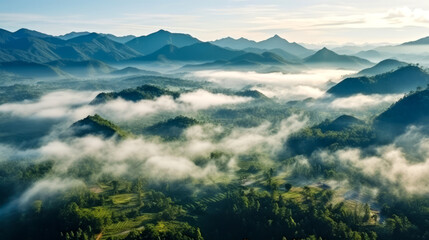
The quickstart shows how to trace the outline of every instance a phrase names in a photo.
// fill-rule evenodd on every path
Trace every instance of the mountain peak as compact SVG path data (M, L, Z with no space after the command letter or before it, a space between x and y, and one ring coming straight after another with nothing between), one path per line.
M49 37L49 35L39 32L37 32L37 31L24 28L22 28L13 33L13 35L16 37L22 38L20 37L33 37L44 38Z
M421 38L415 41L407 42L406 42L400 45L403 45L401 46L412 45L428 45L429 43L429 36L423 38Z
M168 31L163 29L161 29L156 32L151 34L168 34L172 33Z
M318 56L322 56L320 55L327 56L337 56L338 54L331 50L325 47L324 47L318 51L313 55Z
M270 38L269 37L266 41L272 40L271 41L273 40L278 41L284 41L290 43L285 39L284 39L277 34L276 34Z

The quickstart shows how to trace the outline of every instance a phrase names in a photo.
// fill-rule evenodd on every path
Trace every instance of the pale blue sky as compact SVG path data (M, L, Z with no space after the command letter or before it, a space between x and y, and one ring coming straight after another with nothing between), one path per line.
M145 35L162 28L170 31L189 33L203 40L213 40L227 36L248 38L256 40L261 40L277 34L291 41L310 43L326 43L333 42L342 43L353 42L358 44L386 42L397 43L415 39L429 35L429 1L423 0L322 0L268 0L264 1L244 0L217 0L213 1L169 0L148 1L144 0L75 0L71 1L53 0L0 0L0 27L12 31L24 27L56 35L62 34L72 31L91 31L124 35L128 34Z

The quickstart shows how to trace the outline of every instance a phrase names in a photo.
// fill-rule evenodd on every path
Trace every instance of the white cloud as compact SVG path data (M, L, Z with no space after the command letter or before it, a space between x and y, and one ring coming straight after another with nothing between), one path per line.
M368 95L358 94L349 97L341 98L335 98L330 104L330 108L341 109L366 109L376 107L383 104L390 104L395 102L399 100L404 94L394 94L384 95L378 94Z
M236 71L199 71L188 74L186 77L191 79L200 80L206 80L218 84L219 86L239 89L245 87L250 87L261 92L269 97L275 97L280 99L291 100L303 99L310 97L317 98L323 95L329 82L337 82L341 80L343 76L353 73L352 71L340 70L318 69L299 73L286 74L277 72L273 73L240 72Z
M7 103L0 106L0 112L6 113L10 113L16 116L55 119L67 118L71 121L75 121L96 113L100 114L111 120L120 120L149 115L161 112L173 111L184 112L200 110L223 105L244 103L252 100L251 98L212 93L202 90L182 94L179 98L175 100L169 96L162 96L153 100L143 100L136 102L126 101L122 99L117 99L103 104L95 105L87 105L94 99L98 92L61 91L49 93L44 96L40 99L35 101L25 101L17 103Z
M85 108L79 108L88 103L97 95L97 92L74 91L68 90L70 91L59 91L46 94L36 101L25 101L17 103L8 103L0 105L0 112L11 113L14 115L24 117L49 118L63 118L65 117L83 114L91 111L86 111Z

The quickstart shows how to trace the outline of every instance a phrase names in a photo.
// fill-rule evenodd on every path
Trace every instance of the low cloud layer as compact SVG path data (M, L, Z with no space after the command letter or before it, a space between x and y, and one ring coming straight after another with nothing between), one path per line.
M330 82L338 82L346 75L354 73L352 71L340 70L313 70L297 74L271 73L242 72L232 71L198 71L187 75L186 77L190 79L210 81L219 85L219 86L239 89L245 87L249 87L260 91L269 97L274 97L287 100L298 100L308 98L308 97L317 98L323 95Z
M330 107L336 109L365 109L369 108L376 107L383 104L391 104L399 100L404 94L396 94L382 95L378 94L368 95L358 94L349 97L341 98L336 98L330 103Z
M96 113L101 114L113 120L127 119L135 117L144 116L161 112L172 111L186 112L191 111L195 111L223 105L244 103L252 100L251 98L212 93L204 90L199 90L182 94L177 100L169 96L162 96L154 100L144 100L137 102L132 102L121 99L117 99L104 104L94 106L89 104L99 92L60 91L49 93L36 101L25 101L17 103L7 103L0 106L0 112L9 113L15 116L34 118L60 119L65 118L75 121Z
M120 141L114 138L108 139L92 136L65 139L52 137L42 146L36 149L15 152L10 146L0 146L1 153L7 160L21 158L25 159L30 158L36 161L54 161L54 168L48 177L37 182L22 194L13 204L19 206L78 185L83 183L74 173L81 168L79 164L84 164L92 161L93 173L87 178L94 180L104 174L116 176L143 177L153 182L176 181L192 179L205 185L217 183L235 178L235 172L238 168L239 157L254 153L267 155L268 159L258 159L268 167L281 149L289 135L305 127L307 123L305 117L294 115L275 125L266 122L255 128L235 128L230 131L220 126L208 124L192 126L184 132L184 139L165 142L155 138L148 138L141 136ZM224 153L219 159L210 159L210 154L215 151Z

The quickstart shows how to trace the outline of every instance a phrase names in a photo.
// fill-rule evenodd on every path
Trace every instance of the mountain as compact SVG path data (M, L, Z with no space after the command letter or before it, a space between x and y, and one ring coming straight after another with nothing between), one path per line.
M111 72L111 74L118 75L160 75L160 73L154 71L150 71L144 70L138 68L132 67L125 67L125 68Z
M291 43L277 35L274 36L268 39L267 39L257 43L259 48L268 49L274 49L278 48L283 50L289 53L299 57L305 57L309 56L315 52L313 51L308 49L296 43L295 42Z
M261 64L289 64L289 62L288 62L278 55L275 54L270 52L265 52L261 54L250 53L246 53L237 57L230 59L229 62L238 64L240 63Z
M128 134L118 126L103 118L97 114L91 116L87 116L87 117L72 124L70 128L73 132L73 135L80 137L88 135L97 135L109 138L115 135L117 135L122 138L127 136Z
M427 37L425 37L414 41L406 42L400 45L403 46L418 45L429 45L429 36Z
M341 116L337 118L333 121L332 122L328 121L325 121L315 127L320 128L322 132L333 131L343 131L347 129L351 129L353 126L365 124L365 122L352 116L348 115L341 115Z
M245 70L263 72L283 71L288 70L295 70L303 66L299 64L289 62L284 59L278 55L271 52L265 52L261 54L251 53L245 53L229 60L219 60L207 63L200 64L186 65L181 69L188 70L211 69Z
M0 29L0 44L3 44L9 41L14 39L13 33L3 29Z
M360 58L353 56L344 55L340 55L326 48L323 48L314 54L304 59L304 63L308 64L321 66L326 67L336 67L359 68L371 65L372 63L365 59Z
M116 69L100 61L96 60L75 61L73 60L58 60L56 61L48 62L47 65L60 69L62 71L72 75L80 77L97 75L101 75L108 74Z
M66 49L64 45L65 43L64 41L59 39L46 37L47 38L37 38L31 37L15 38L11 38L0 46L0 61L4 62L7 61L19 61L36 62L41 63L55 60L60 59L66 57L60 53L67 53L67 55L79 54L73 49Z
M198 43L188 46L180 48L172 45L167 45L155 52L146 56L140 57L133 60L154 61L164 61L168 60L183 61L207 61L224 60L228 60L232 58L237 57L245 53L246 52L240 51L230 50L223 48L217 46L206 42L201 42L203 43Z
M151 85L143 85L136 88L126 89L119 92L109 92L107 93L103 92L97 95L95 98L90 104L93 105L104 103L108 101L120 98L127 101L131 101L136 102L142 100L152 100L156 98L160 97L164 95L170 96L174 98L178 98L180 94L176 92L174 92L164 89Z
M91 34L81 36L68 40L67 44L73 47L79 51L83 55L84 59L95 59L100 60L106 62L115 62L132 58L140 55L139 53L132 49L120 43L111 40L101 35L94 33L89 33Z
M20 30L11 34L6 31L0 31L0 38L0 62L15 61L22 61L42 63L63 59L80 61L94 59L107 62L115 62L140 56L141 54L130 48L120 43L115 42L103 36L93 33L76 37L66 41L59 38L28 30Z
M256 99L264 100L268 100L269 98L262 93L256 90L246 90L238 92L234 95L244 97L250 97Z
M375 136L370 126L363 121L348 115L343 115L332 121L326 120L319 124L304 129L294 134L292 134L286 142L286 145L288 150L285 156L304 155L310 155L315 151L323 149L337 150L346 147L364 147L374 142Z
M100 34L103 36L107 37L109 39L119 43L125 44L125 43L130 41L136 38L136 36L132 35L118 36L111 34Z
M226 37L226 38L219 39L211 42L212 44L225 48L237 49L242 50L246 48L256 48L257 44L257 42L243 38L235 39L230 37Z
M81 77L109 74L116 69L100 61L94 60L77 61L71 60L57 60L49 62L43 64L39 63L20 61L4 62L0 63L0 70L4 72L11 73L20 76L24 77L37 78L41 77L45 78L60 77L72 77L70 76Z
M187 34L177 33L172 33L164 30L160 30L156 32L148 35L135 38L125 43L129 47L130 47L144 55L153 53L158 50L167 45L173 45L179 48L195 44L201 42L201 41Z
M412 65L401 68L393 72L390 72L372 77L365 77L347 78L342 81L331 88L326 92L339 97L349 96L356 94L384 94L405 93L414 90L418 87L425 87L429 82L429 74L420 68Z
M13 37L18 38L32 37L39 38L43 38L52 37L54 36L49 35L36 31L23 28L20 29L13 33Z
M257 48L244 48L243 51L251 53L261 54L265 52L270 52L278 55L288 62L298 63L302 62L302 59L281 49L278 48L269 50Z
M291 43L277 35L259 42L257 42L243 38L237 39L230 38L230 37L217 40L212 42L212 43L221 47L234 49L239 50L243 50L247 48L256 48L261 49L265 51L270 51L273 49L280 49L292 55L299 57L306 57L314 53L314 51L308 49L296 43L295 42Z
M63 40L70 40L70 39L86 35L90 34L91 33L87 31L81 32L73 32L75 31L62 35L56 36L59 38Z
M99 35L106 37L111 40L120 43L125 43L135 38L137 38L133 35L120 36L116 36L112 34L107 34L99 33ZM59 38L63 40L69 40L78 37L90 34L91 33L86 31L84 32L71 32L63 35L57 36Z
M178 139L187 128L192 126L198 124L198 121L192 118L187 117L183 116L180 116L155 124L144 129L144 133L150 135L156 135L161 137L165 139Z
M382 113L374 119L374 128L377 130L378 136L381 140L390 140L399 135L405 132L407 127L411 125L418 126L423 126L427 127L429 122L429 88L424 90L415 92L406 96L391 106L389 109ZM425 128L421 129L425 131ZM427 133L427 130L424 132Z
M355 75L360 76L372 76L377 75L395 70L401 67L403 67L409 65L408 63L407 63L392 59L387 59L380 62L374 66L373 67L362 70Z
M18 61L13 61L11 62L4 62L0 63L0 71L2 71L25 77L33 78L36 77L45 78L49 78L63 76L67 76L67 74L59 69L49 65L30 62Z
M355 54L352 54L355 56L366 59L378 59L382 58L382 54L379 52L375 50L367 50L365 51L361 51Z

